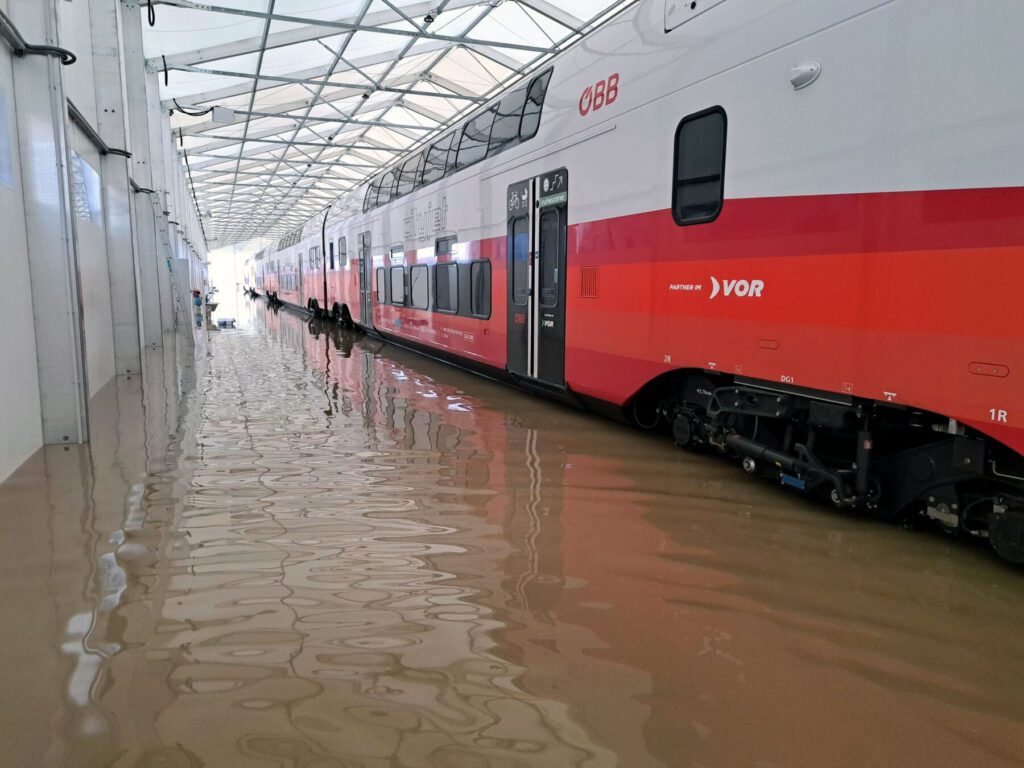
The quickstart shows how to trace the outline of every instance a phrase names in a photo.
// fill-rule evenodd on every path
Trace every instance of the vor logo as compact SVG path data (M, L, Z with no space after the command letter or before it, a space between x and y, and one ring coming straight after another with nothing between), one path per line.
M733 296L755 298L761 298L765 283L761 280L731 279L724 279L720 282L717 278L711 275L712 289L709 299L714 299L721 293L726 297Z

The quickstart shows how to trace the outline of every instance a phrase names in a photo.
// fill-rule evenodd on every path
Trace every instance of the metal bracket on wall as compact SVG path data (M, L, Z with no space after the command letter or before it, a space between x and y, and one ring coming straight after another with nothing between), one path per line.
M67 49L55 46L29 44L24 38L8 16L0 9L0 36L12 49L17 56L36 55L59 56L63 65L70 65L77 61L77 56Z

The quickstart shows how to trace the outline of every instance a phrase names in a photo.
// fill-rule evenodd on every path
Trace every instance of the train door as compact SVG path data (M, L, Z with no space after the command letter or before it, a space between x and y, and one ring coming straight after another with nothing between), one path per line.
M372 328L373 309L372 305L373 297L373 288L372 284L373 268L371 254L371 234L369 230L358 235L357 243L358 251L359 284L360 306L360 323L367 328Z
M565 383L565 294L568 176L566 169L561 169L509 186L507 199L508 329L508 370L513 374L533 378L550 385L563 387Z
M297 259L297 272L296 279L298 283L297 289L299 293L298 305L306 307L305 296L304 262L304 256L300 247Z

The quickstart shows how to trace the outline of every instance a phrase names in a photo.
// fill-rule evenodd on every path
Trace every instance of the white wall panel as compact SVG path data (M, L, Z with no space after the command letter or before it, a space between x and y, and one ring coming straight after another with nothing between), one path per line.
M0 360L0 481L6 477L42 444L41 416L29 272L13 87L11 54L6 47L0 46L0 156L0 189L0 232L4 233L0 253L0 267L4 276L4 300L0 302Z

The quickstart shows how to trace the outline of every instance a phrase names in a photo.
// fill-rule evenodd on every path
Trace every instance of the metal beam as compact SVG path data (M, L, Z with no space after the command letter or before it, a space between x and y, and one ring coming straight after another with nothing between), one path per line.
M235 57L259 51L261 38L252 37L166 56L166 67L178 69L182 66ZM337 30L318 23L307 23L307 25L269 34L265 48L269 50L300 43L313 41L338 34ZM383 25L399 20L400 16L392 10L381 10L366 15L363 23L369 25ZM411 4L403 10L412 16L425 15L436 6L436 0ZM480 0L452 0L446 6L447 11L479 5ZM147 66L155 70L163 70L164 62L161 56L147 59ZM357 16L350 16L334 20L340 23L353 22Z
M520 50L541 54L550 54L556 52L557 48L529 45L508 41L470 38L462 35L456 36L435 34L428 31L411 30L392 27L379 27L362 23L352 23L344 21L313 20L304 17L216 5L195 3L190 0L155 0L161 4L182 8L297 24L312 24L336 30L333 34L340 32L355 32L362 31L419 40L434 40L471 47L486 47L500 49Z

